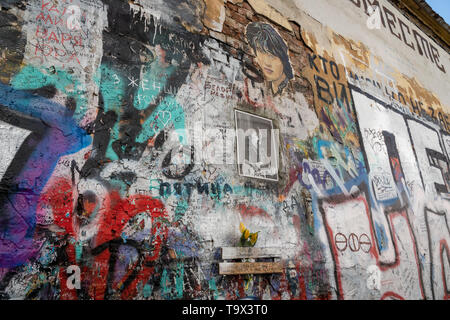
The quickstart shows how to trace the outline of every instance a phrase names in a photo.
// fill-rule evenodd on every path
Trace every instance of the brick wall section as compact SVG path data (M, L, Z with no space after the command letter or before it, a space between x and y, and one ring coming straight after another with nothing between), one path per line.
M313 92L310 84L306 78L302 77L302 70L306 67L308 54L312 52L306 45L301 36L301 27L295 22L290 22L293 32L286 29L254 11L252 7L245 1L234 4L230 2L225 2L226 17L223 26L222 34L212 30L208 30L210 36L225 45L225 48L233 57L242 61L251 61L254 56L250 46L246 43L245 36L246 25L252 22L261 21L269 23L276 27L276 28L288 45L290 59L295 75L295 79L290 82L295 91L299 91L303 93L311 107L314 103Z

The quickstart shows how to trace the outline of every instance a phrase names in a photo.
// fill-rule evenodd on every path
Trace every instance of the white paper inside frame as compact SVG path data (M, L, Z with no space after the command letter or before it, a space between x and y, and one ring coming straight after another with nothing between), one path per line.
M235 115L237 142L237 162L239 175L252 178L274 181L278 181L278 157L279 149L278 130L274 129L272 120L239 110L235 110Z

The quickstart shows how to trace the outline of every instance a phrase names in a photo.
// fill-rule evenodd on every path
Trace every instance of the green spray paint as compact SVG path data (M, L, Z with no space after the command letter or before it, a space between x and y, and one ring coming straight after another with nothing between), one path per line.
M73 117L78 122L82 120L88 109L89 104L86 95L86 86L72 75L63 70L55 69L54 67L50 68L39 68L32 66L26 66L11 80L11 84L15 89L26 90L33 90L48 86L53 86L58 90L66 95L75 99L76 103L76 108Z

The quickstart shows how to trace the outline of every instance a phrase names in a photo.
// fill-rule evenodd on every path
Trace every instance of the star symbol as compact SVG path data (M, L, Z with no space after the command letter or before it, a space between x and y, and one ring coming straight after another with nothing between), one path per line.
M130 78L129 76L128 79L130 82L128 86L138 87L138 84L136 82L139 80L137 79L136 79L133 77Z

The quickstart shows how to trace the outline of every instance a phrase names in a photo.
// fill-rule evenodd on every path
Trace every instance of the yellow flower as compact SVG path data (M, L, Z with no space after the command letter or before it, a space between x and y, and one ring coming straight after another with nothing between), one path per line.
M258 232L254 233L253 232L250 236L250 242L253 247L257 241L258 237Z
M246 229L245 225L241 222L239 228L240 232L243 233Z
M250 235L250 231L247 229L245 229L244 234L244 238L247 240L248 239Z

